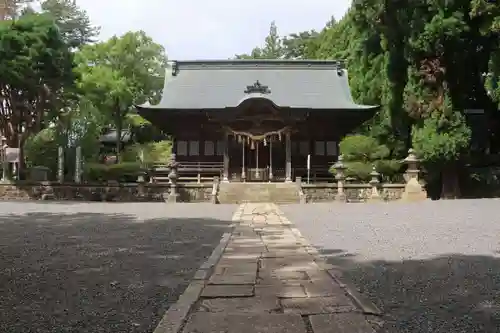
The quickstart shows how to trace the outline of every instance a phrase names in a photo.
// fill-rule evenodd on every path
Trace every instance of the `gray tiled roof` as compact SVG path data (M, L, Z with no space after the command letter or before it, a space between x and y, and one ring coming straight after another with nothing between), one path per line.
M117 131L113 130L109 132L100 136L99 141L102 143L116 143L117 139ZM127 130L122 130L121 135L121 142L127 142L131 140L132 136L131 137L131 132Z
M279 107L322 109L372 109L376 107L355 104L351 95L348 81L347 72L338 61L278 60L221 60L219 61L187 61L171 62L167 69L162 99L159 104L152 106L148 104L140 107L151 109L220 109L228 107L236 107L246 99L254 97L267 98ZM261 94L257 93L250 94L244 90L258 82L269 89L268 93Z

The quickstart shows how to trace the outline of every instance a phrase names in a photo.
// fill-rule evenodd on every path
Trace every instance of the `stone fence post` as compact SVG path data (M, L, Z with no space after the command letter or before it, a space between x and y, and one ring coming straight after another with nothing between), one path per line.
M335 201L345 202L347 201L347 197L344 190L345 180L345 172L346 168L343 162L343 156L339 154L338 161L334 164L333 168L336 170L336 174L335 178L337 181L337 193L335 197Z
M81 146L77 146L75 149L75 168L74 179L75 183L81 183L82 167L82 148Z
M220 181L220 177L216 176L213 177L213 182L211 196L211 203L216 204L218 203L218 197L217 199L219 189Z
M414 149L409 149L407 158L403 162L407 164L408 166L404 176L406 183L404 191L402 195L401 200L406 201L421 201L427 199L427 194L425 190L422 186L419 181L419 172L420 174L419 165L419 160L416 155Z
M6 138L3 136L1 137L1 141L2 147L1 145L2 153L2 182L7 182L10 180L9 173L9 164L7 160L7 148L9 147L6 142Z
M301 176L297 176L295 181L297 189L299 196L299 201L302 205L303 204L307 203L307 198L303 190L302 185L302 178Z
M138 197L141 198L141 199L146 197L146 193L145 178L145 174L141 171L138 176L137 178L138 192Z
M64 147L60 146L58 148L58 167L57 178L59 183L63 183L64 181Z

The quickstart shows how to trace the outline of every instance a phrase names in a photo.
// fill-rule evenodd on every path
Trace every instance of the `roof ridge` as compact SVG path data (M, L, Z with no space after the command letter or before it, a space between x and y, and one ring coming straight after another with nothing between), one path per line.
M171 61L175 73L180 70L207 70L230 69L255 69L259 68L284 70L289 69L328 69L337 70L345 68L343 60L333 60L301 59L299 60L291 59L230 59L228 60L193 60Z

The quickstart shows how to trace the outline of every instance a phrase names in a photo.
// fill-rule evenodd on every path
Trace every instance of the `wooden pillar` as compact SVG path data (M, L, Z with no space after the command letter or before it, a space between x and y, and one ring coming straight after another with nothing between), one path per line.
M259 149L260 141L255 141L255 147L256 165L255 178L258 180L260 180L261 175L260 177L259 160Z
M229 155L229 134L226 133L224 139L224 146L223 165L223 177L222 181L225 182L229 182L229 160L230 162Z
M175 154L179 153L177 151L177 140L175 137L172 141L172 154Z
M246 180L246 176L245 159L245 140L241 140L242 146L242 163L241 178L244 183Z
M272 156L272 140L269 140L269 181L272 182L273 178L273 173Z
M285 175L285 182L291 182L292 180L291 160L291 141L290 132L286 132L286 139L285 143L286 147L286 156Z

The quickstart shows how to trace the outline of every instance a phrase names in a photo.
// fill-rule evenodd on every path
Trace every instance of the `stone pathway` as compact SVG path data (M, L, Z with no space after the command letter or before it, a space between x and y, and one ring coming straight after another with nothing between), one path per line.
M192 307L181 333L209 333L216 332L239 333L277 333L281 332L292 333L354 332L359 333L375 332L367 318L353 300L344 286L332 278L323 262L317 257L317 253L286 218L275 204L242 204L234 216L235 226L218 262L211 270L211 274L205 282L198 282L200 296ZM173 332L172 328L161 330L160 325L156 332ZM162 321L172 321L173 316Z

